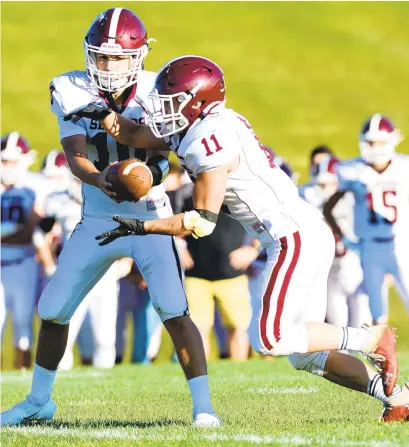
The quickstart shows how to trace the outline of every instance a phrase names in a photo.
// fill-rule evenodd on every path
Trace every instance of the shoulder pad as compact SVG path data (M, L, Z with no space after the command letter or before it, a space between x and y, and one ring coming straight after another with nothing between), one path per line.
M51 111L57 115L64 116L77 109L92 102L99 98L98 92L95 86L92 85L84 71L71 71L54 78L50 84L50 93Z

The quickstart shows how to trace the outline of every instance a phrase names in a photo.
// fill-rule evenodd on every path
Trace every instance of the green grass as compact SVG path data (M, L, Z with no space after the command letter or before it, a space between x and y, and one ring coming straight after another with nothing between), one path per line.
M58 375L54 389L54 397L58 406L55 423L47 425L12 428L5 428L2 433L2 446L21 445L50 446L133 445L137 442L143 446L164 445L196 446L268 444L272 446L299 445L322 446L399 447L408 446L409 428L408 424L380 424L378 420L382 405L368 396L338 387L324 380L293 369L285 358L270 361L254 360L242 364L226 361L210 363L211 386L214 404L225 425L221 428L198 431L191 429L191 409L188 389L179 366L172 364L153 366L122 366L109 371L99 371L83 368ZM14 373L4 373L3 378L2 408L8 407L26 395L29 386L29 377ZM409 352L400 354L402 376L409 377Z
M226 74L228 105L247 117L263 141L285 156L306 181L307 151L319 143L328 143L343 158L357 155L357 134L364 118L379 111L389 115L405 134L409 136L409 6L408 2L299 3L291 2L211 3L118 2L115 6L131 7L144 20L150 35L158 40L147 60L146 69L157 71L166 60L185 54L200 54L213 59L222 66ZM245 364L211 363L210 372L215 404L226 425L223 429L197 433L190 429L190 406L187 389L178 365L160 364L147 367L125 366L106 372L80 369L58 376L54 392L59 408L55 426L3 430L2 445L125 445L138 442L142 445L243 445L249 442L272 445L409 446L408 425L381 425L376 422L380 409L379 403L359 394L334 387L321 380L292 370L284 359L270 362L254 361ZM48 84L52 77L65 71L84 68L82 40L91 20L112 4L93 2L2 2L1 7L1 57L2 133L18 129L28 138L41 157L49 150L60 145L55 117L49 111ZM392 293L391 322L399 328L398 346L402 363L402 379L409 379L409 323L401 302ZM31 374L3 373L2 408L8 407L28 393ZM256 394L252 389L280 390L294 387L314 388L310 394ZM11 363L9 333L3 355L5 366ZM170 344L166 341L158 360L167 362ZM399 150L408 153L408 144L405 140Z

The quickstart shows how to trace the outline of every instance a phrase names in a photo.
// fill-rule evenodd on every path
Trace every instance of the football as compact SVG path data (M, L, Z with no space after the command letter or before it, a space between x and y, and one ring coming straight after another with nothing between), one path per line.
M152 174L148 166L140 160L134 158L121 161L112 165L108 171L106 178L107 182L111 183L113 191L116 193L119 200L134 202L139 200L148 193L152 186L153 180Z

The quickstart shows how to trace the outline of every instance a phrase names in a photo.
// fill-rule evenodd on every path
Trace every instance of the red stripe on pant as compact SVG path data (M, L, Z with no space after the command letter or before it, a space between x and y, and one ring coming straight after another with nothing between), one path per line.
M283 236L280 241L282 247L276 264L273 270L263 298L263 309L260 321L260 328L261 338L265 347L270 351L273 347L267 336L267 319L269 314L271 297L276 284L278 275L283 265L288 252L287 238ZM301 239L298 231L293 234L294 244L294 252L290 263L284 277L279 293L277 301L277 305L275 314L273 330L275 341L280 340L280 321L284 305L285 298L291 278L299 258L301 246Z

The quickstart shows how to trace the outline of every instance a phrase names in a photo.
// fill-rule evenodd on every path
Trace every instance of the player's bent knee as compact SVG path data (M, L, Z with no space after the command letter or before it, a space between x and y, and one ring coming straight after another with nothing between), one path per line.
M68 319L65 311L64 310L64 306L56 306L55 302L50 305L50 302L46 299L40 299L38 306L38 312L41 319L47 321L58 324L65 324L69 323L69 317Z
M267 335L262 339L258 331L254 331L252 327L249 332L251 347L257 352L264 355L275 356L287 356L296 353L304 353L308 351L308 336L306 326L303 324L289 324L281 326L280 330L280 336L279 340L275 340L273 336L268 339Z
M293 367L298 370L303 370L308 372L319 376L323 376L328 355L328 351L319 352L302 354L293 354L288 356L288 358Z

